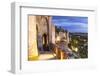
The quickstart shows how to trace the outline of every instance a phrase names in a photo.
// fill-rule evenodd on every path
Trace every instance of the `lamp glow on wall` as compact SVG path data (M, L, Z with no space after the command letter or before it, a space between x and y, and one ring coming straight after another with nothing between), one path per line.
M60 37L61 36L57 36L56 40L57 42L61 40Z

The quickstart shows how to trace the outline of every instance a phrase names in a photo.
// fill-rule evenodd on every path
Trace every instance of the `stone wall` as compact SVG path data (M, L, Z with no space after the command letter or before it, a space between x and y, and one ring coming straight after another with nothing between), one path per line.
M36 23L37 21L38 34L38 47L43 50L42 47L43 49L43 35L46 34L47 35L47 39L48 45L51 41L52 43L52 32L51 19L52 19L51 16L36 16L36 21L37 19Z
M52 23L52 43L55 44L55 27Z
M52 18L51 16L29 16L29 43L28 47L29 45L28 51L29 49L29 58L33 58L34 60L34 57L38 56L39 51L42 50L43 50L43 36L44 34L47 35L47 45L49 45L49 43L53 42L51 43L55 43L55 26L53 26L51 22Z
M29 52L28 50L29 54L28 52L29 56L28 54L30 60L30 58L32 58L36 57L37 56L38 56L37 43L37 38L36 25L36 16L29 16L29 39L28 43L29 41L28 48Z

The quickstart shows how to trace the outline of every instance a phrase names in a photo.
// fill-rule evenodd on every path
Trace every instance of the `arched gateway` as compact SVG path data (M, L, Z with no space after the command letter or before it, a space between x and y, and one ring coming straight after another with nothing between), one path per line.
M49 46L48 48L49 44L50 40L49 42L50 37L49 33L50 29L49 25L50 27L49 20L49 16L37 16L37 20L38 18L37 23L37 27L38 29L37 36L38 50L41 51L49 51Z

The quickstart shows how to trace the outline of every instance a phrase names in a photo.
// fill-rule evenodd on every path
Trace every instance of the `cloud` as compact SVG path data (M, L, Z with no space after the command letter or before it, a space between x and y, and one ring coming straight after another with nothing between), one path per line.
M81 31L85 32L86 31L87 33L88 27L88 21L87 23L88 19L86 18L81 18L83 17L80 18L76 17L78 18L73 17L69 18L71 17L65 17L67 18L63 17L65 18L61 17L58 16L58 17L52 19L52 23L56 26L60 26L64 28L69 30L70 31L74 31L72 30L80 32L79 31L83 32ZM76 19L76 20L75 21L75 19Z

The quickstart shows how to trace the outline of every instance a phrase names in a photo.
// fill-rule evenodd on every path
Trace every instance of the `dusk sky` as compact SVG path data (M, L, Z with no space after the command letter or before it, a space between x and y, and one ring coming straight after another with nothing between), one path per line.
M82 32L87 33L88 31L88 17L84 17L72 16L52 16L52 22L54 25L59 27L60 26L66 30L68 30L70 32Z

